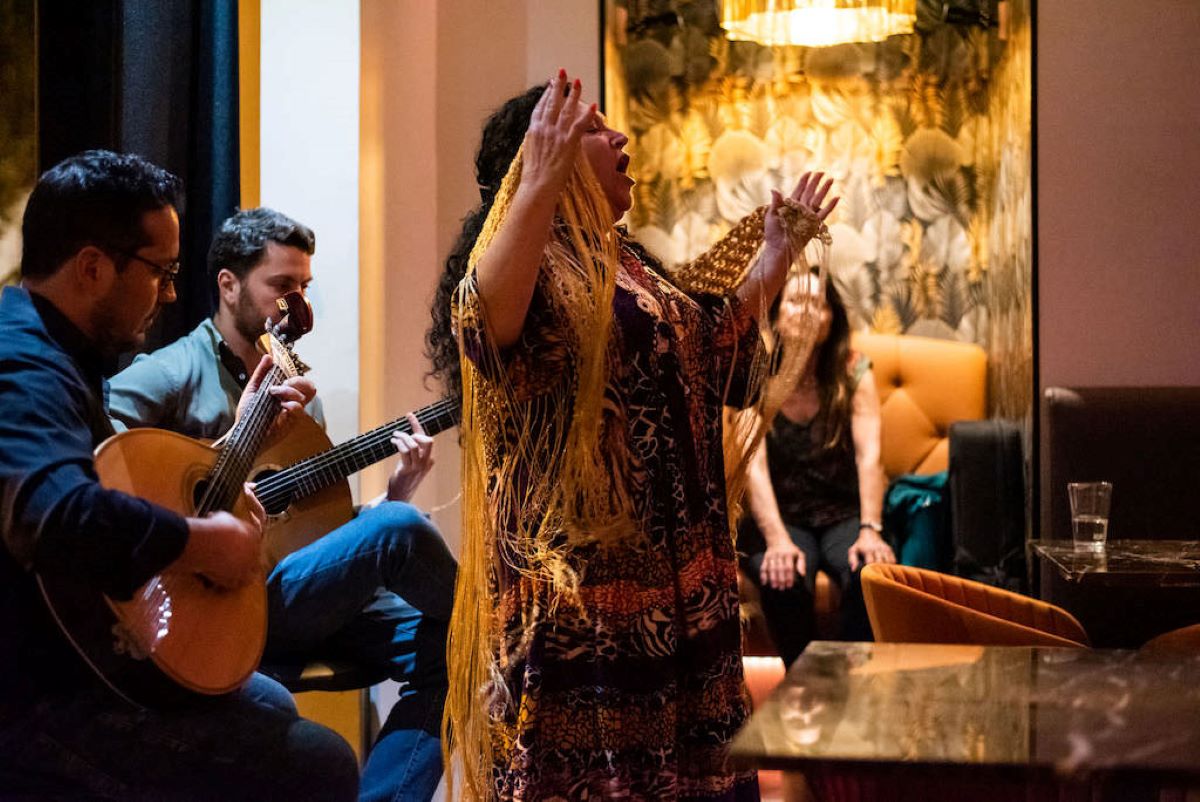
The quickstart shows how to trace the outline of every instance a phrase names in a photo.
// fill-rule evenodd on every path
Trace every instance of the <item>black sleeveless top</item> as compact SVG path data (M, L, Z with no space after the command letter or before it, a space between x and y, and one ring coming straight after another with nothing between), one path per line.
M827 410L821 409L808 423L798 423L778 412L766 437L767 460L771 479L780 513L785 524L807 528L823 528L860 515L858 480L853 438L848 424L837 444L825 448L828 428ZM855 391L862 377L872 365L865 355L851 353L849 363L852 374L851 392Z

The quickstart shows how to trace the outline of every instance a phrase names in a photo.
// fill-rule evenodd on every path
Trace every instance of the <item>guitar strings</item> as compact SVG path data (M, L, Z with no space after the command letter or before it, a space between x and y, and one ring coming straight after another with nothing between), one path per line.
M285 345L284 366L275 362L260 384L249 404L249 411L236 423L229 440L209 474L210 481L198 506L198 515L205 515L217 508L229 510L233 507L261 443L281 406L277 399L268 391L289 376L298 374Z
M383 446L384 450L373 462L395 452L395 447L389 448L392 434L397 431L412 431L405 418L386 424L335 447L301 461L261 481L256 488L257 494L263 502L282 502L292 495L288 485L299 484L328 469L361 457L363 453L374 452ZM444 417L456 420L453 415L458 405L449 399L444 399L416 413L419 420L424 427ZM368 461L363 467L372 463Z
M201 502L200 515L206 514L218 508L229 510L236 501L239 488L250 468L258 446L279 409L278 401L269 393L269 389L284 378L284 371L275 364L264 378L249 404L249 411L239 422L210 474L210 484Z
M305 482L343 464L349 464L365 455L369 455L371 460L360 467L371 464L397 451L390 441L395 431L411 432L411 426L405 417L379 427L321 453L305 459L266 478L256 485L256 493L265 506L288 501L292 493L291 487ZM417 419L424 427L445 417L456 422L457 402L450 399L442 399L417 413ZM374 454L381 448L385 449L380 455Z
M411 428L405 418L385 424L346 442L300 461L258 483L258 489L274 489L276 485L285 484L300 474L310 474L353 458L364 452L377 449L388 442L395 431L411 432ZM451 414L457 410L457 404L447 399L433 404L417 413L418 421L427 426L442 418L457 419Z
M248 433L241 438L245 441L235 455L239 470L230 472L234 483L228 490L230 508L237 497L233 494L246 479L271 424L275 420L282 405L269 391L272 387L293 376L301 374L301 370L296 366L287 341L282 334L276 334L281 340L282 349L273 349L274 364L268 374L260 384L246 416ZM260 401L265 394L266 400Z
M244 436L245 445L236 452L235 457L240 469L232 477L236 484L240 485L248 471L257 452L257 447L265 436L271 424L277 416L281 406L280 402L268 391L287 377L284 371L274 367L257 391L255 401L248 415L247 432Z
M278 369L274 367L256 392L252 400L250 413L239 420L209 474L209 483L197 509L197 514L203 516L217 509L231 506L232 477L236 478L236 473L238 452L246 441L252 434L259 411L263 406L261 400L266 387L278 380Z

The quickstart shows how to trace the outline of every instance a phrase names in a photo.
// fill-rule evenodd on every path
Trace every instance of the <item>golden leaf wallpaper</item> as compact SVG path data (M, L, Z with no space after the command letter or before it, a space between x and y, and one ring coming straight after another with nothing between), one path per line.
M605 110L617 128L630 133L635 202L626 222L639 239L670 265L697 257L744 215L768 200L771 187L790 187L806 168L831 174L842 202L829 221L833 240L829 265L857 329L955 339L980 344L988 352L991 415L1026 420L1032 405L1032 321L1031 46L1029 0L1000 1L995 18L952 13L954 4L917 0L914 31L877 42L855 42L824 47L766 46L753 41L731 41L721 29L719 0L605 0Z
M0 284L11 283L17 279L20 259L20 224L26 201L37 178L36 145L36 61L34 3L29 0L0 0Z

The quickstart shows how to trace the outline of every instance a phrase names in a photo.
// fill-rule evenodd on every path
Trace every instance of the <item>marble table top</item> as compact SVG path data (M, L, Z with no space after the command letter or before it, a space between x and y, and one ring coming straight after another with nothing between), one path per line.
M1043 648L825 642L812 642L767 701L734 739L731 755L740 767L793 769L859 765L906 765L1049 772L1062 777L1084 777L1095 771L1200 777L1200 659L1151 659L1130 651Z
M1065 579L1072 582L1085 582L1101 584L1126 584L1162 586L1200 586L1200 541L1166 540L1110 540L1102 551L1077 551L1070 540L1039 540L1030 542L1030 548Z

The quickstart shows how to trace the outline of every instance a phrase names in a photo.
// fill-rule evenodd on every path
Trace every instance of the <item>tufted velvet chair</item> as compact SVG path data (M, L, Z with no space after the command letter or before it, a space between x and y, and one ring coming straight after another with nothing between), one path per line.
M946 470L949 456L949 427L954 421L982 419L986 416L987 365L985 352L978 345L913 336L861 334L854 337L853 346L871 359L881 403L882 427L882 462L889 480L906 473L929 474Z

